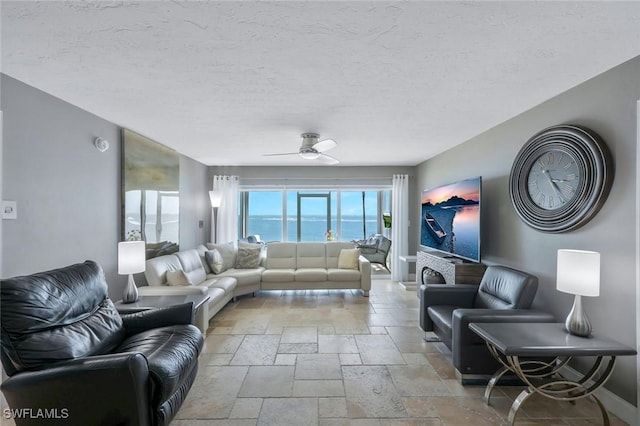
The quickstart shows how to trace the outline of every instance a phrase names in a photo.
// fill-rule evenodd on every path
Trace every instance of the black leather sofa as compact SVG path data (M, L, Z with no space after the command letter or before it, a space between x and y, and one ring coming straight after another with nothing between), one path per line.
M4 370L9 377L2 383L1 388L13 413L22 413L14 418L18 425L167 425L175 415L188 394L198 370L198 357L203 345L203 335L191 322L193 314L192 303L120 316L107 295L107 286L102 268L91 260L59 269L27 276L5 279L0 282L1 359Z
M538 287L537 277L521 271L502 266L488 266L479 285L461 284L450 285L442 284L424 284L419 288L420 308L420 326L422 330L434 332L451 351L456 373L463 384L483 383L487 381L501 366L489 352L484 341L467 327L471 323L522 322L555 322L554 317L548 313L530 309Z

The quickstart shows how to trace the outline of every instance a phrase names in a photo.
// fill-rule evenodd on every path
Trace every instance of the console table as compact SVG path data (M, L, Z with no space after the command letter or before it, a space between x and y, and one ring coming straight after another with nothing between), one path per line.
M422 274L424 269L428 268L442 275L446 284L479 284L487 266L480 263L466 262L460 259L454 258L447 258L426 252L418 250L416 264L416 278L418 286L422 284Z
M195 311L194 320L194 324L199 328L202 333L206 335L206 331L208 327L208 307L209 295L195 294L191 295L178 295L156 296L140 296L136 302L123 304L122 300L118 301L114 304L117 311L122 314L132 313L191 302Z
M406 276L403 276L401 281L398 283L406 290L411 290L416 289L417 284L417 275L415 280L412 282L408 279L409 274L408 267ZM400 255L399 258L400 261L407 263L407 266L417 261L417 256L411 255Z
M599 388L609 379L615 364L616 356L635 355L636 350L610 339L596 335L588 338L579 337L567 333L563 323L472 323L468 327L485 340L491 353L504 366L493 375L485 390L484 400L489 405L491 393L499 379L506 373L510 371L517 375L527 386L514 401L508 414L508 424L513 425L519 408L532 394L537 393L545 397L562 401L571 401L591 396L600 408L604 425L610 425L609 416L605 407L594 393ZM571 380L563 376L560 371L572 357L593 357L593 367L577 380Z

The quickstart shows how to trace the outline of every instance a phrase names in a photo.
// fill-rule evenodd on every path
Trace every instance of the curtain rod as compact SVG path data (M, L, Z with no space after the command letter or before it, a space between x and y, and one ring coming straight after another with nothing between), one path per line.
M346 177L342 178L330 177L304 177L300 177L292 178L266 177L254 177L248 178L240 177L240 179L244 181L253 180L262 180L260 181L268 180L291 181L316 180L330 180L334 181L347 180L351 181L358 180L392 180L393 176L381 177ZM407 175L408 178L412 178L414 176Z

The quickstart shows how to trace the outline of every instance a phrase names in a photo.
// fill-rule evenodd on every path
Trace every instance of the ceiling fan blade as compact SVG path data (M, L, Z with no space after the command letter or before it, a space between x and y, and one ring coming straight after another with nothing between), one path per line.
M289 153L271 154L263 154L263 156L280 156L295 155L299 155L299 153L297 152L293 153Z
M326 139L315 143L312 147L312 148L319 152L324 152L336 147L338 145L337 144L334 140L330 139Z
M339 163L339 160L335 159L335 158L325 154L320 154L317 158L317 160L325 164L330 165L334 165Z

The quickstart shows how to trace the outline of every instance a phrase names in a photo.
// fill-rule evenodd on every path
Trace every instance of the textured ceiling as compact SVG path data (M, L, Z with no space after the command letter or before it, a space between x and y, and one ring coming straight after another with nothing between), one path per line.
M490 128L582 82L640 54L640 2L247 2L132 2L0 2L1 24L2 72L115 123L142 134L209 165L290 165L313 164L298 157L262 157L266 154L298 151L301 133L314 131L339 143L330 153L346 165L415 165Z

